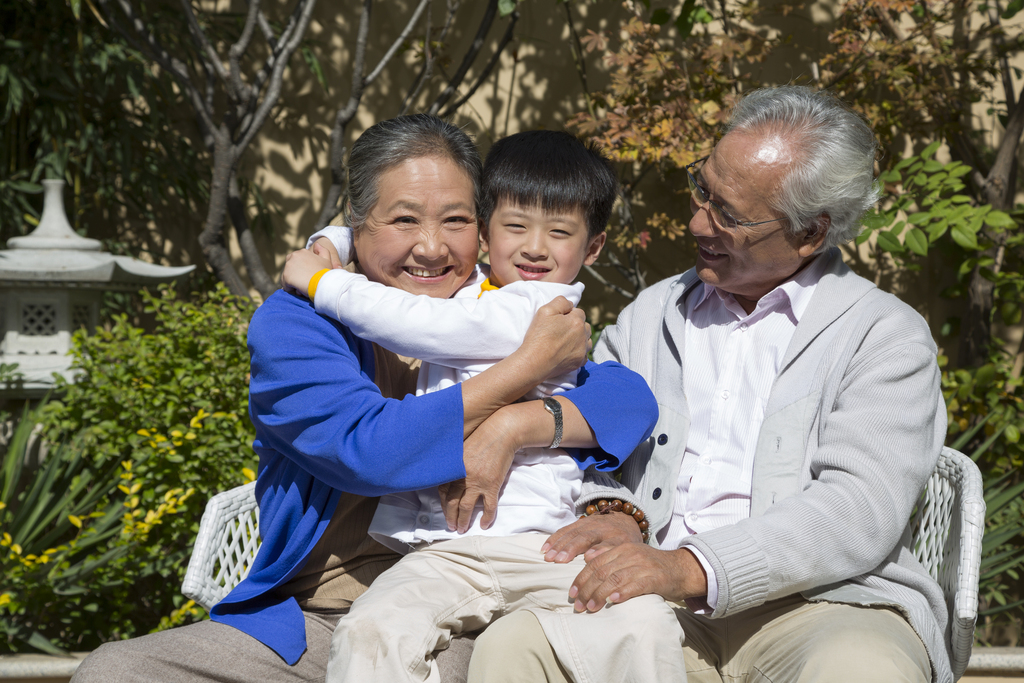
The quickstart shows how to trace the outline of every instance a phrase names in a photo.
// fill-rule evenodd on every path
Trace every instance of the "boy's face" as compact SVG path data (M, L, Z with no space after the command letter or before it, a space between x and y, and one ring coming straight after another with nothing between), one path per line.
M556 213L548 212L538 206L526 207L501 200L497 204L486 229L481 232L482 250L490 255L491 279L494 285L503 286L516 281L533 280L570 284L575 281L581 268L595 262L605 242L605 232L590 239L583 211L578 209L568 212Z

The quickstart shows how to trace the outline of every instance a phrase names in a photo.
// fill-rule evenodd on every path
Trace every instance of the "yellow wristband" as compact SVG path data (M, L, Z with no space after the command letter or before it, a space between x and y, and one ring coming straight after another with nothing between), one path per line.
M310 301L314 300L315 293L320 280L327 273L331 270L326 268L319 271L313 275L307 287L308 297Z

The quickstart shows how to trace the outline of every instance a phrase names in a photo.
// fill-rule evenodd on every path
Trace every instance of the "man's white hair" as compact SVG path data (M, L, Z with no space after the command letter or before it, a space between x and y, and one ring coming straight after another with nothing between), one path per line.
M796 162L783 181L777 195L769 200L773 207L788 216L790 232L799 236L817 228L820 217L828 215L830 223L822 250L852 240L860 231L860 218L877 202L880 192L874 181L874 166L877 144L874 134L865 121L832 95L800 86L783 86L752 91L733 108L726 132L742 132L759 135L777 135L795 146Z

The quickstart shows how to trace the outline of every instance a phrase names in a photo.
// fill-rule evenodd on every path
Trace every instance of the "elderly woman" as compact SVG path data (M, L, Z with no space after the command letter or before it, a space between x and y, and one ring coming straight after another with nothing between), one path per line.
M581 313L559 299L539 311L520 351L475 378L435 393L411 397L416 375L398 358L353 335L344 325L317 315L308 299L277 291L255 313L248 334L252 358L250 408L261 466L257 483L263 545L247 578L213 609L210 621L100 648L82 664L74 680L323 680L334 625L355 598L399 557L366 536L380 494L425 488L464 478L466 494L492 500L505 477L489 455L552 442L554 421L538 400L512 404L544 379L576 369L585 361L589 332ZM446 298L480 274L475 264L478 251L476 211L480 161L466 134L434 117L418 115L381 122L365 132L353 146L349 162L351 208L356 258L362 272L371 280L418 294ZM581 452L580 463L625 458L648 425L629 424L629 400L649 391L641 378L617 364L589 365L579 373L578 388L564 394L573 404L564 410L562 446L601 449ZM442 672L453 669L442 654L438 661ZM639 434L629 444L622 434Z

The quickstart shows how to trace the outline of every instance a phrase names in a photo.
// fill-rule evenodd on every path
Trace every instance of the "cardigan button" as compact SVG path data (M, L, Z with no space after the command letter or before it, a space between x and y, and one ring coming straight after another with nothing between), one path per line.
M652 493L652 497L655 501L656 500L660 498L662 492L660 488L655 488L653 492Z
M662 434L658 436L657 441L658 445L662 445L662 446L666 444L668 440L668 438L666 434Z

